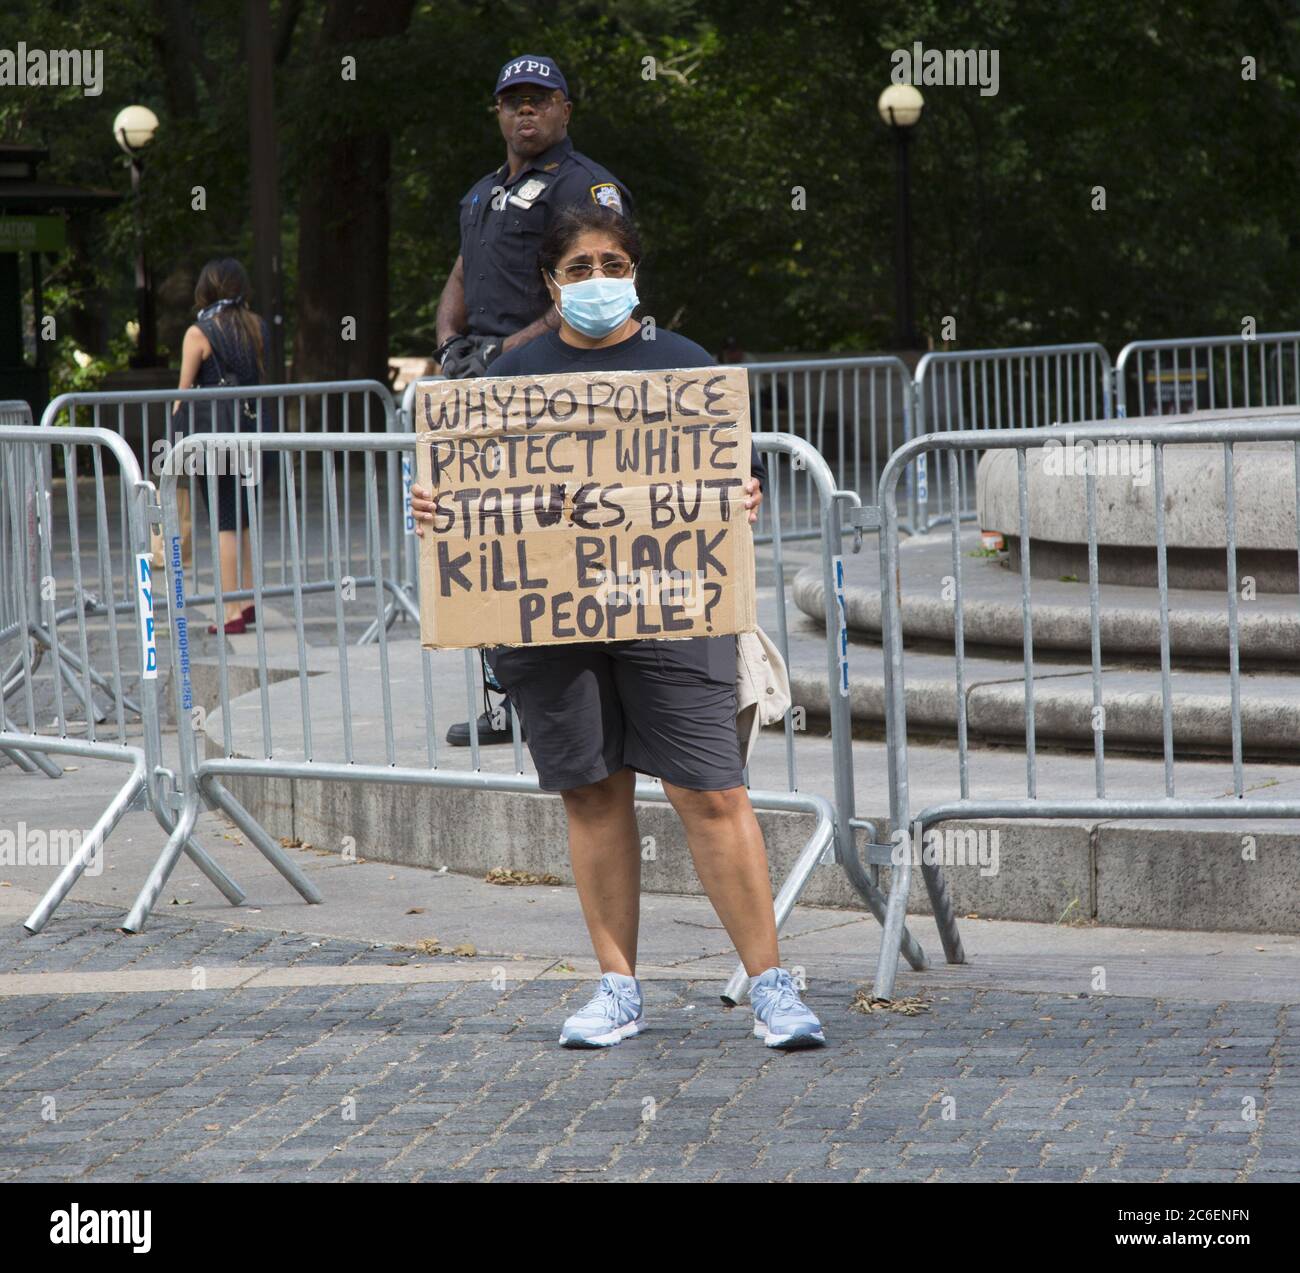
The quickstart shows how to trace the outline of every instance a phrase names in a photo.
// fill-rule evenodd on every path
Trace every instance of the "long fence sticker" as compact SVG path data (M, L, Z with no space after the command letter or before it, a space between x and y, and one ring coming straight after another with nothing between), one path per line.
M839 630L838 635L839 664L838 673L838 689L841 697L849 697L848 644L848 632L846 602L844 592L844 571L842 555L835 555L832 560L832 565Z
M171 544L171 560L173 569L174 589L172 603L176 617L176 639L181 681L181 703L183 711L188 712L193 707L187 621L184 611L185 607L181 536L173 534Z
M142 678L148 680L156 679L158 674L158 661L153 603L152 567L149 554L137 554L137 590L142 652Z

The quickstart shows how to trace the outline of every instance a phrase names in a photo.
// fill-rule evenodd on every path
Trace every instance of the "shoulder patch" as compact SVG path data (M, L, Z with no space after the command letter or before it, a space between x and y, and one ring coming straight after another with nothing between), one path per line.
M594 185L590 187L591 195L594 202L602 206L610 207L621 214L623 210L621 195L619 189L614 183L607 182Z

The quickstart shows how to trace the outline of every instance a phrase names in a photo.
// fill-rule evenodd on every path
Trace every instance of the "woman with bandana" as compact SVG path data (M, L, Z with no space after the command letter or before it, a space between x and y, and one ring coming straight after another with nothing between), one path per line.
M249 307L250 284L245 270L236 259L210 260L202 269L195 289L196 321L184 333L179 388L261 384L265 373L265 357L270 341L268 324ZM252 564L248 517L248 484L242 472L230 472L216 478L220 556L223 593L252 587ZM257 431L259 424L256 400L239 398L197 408L191 417L188 404L180 404L174 418L176 434L192 431L234 432ZM241 634L256 620L255 607L245 599L225 600L223 633ZM207 478L200 476L199 483L206 505L210 497ZM216 623L208 631L217 633Z

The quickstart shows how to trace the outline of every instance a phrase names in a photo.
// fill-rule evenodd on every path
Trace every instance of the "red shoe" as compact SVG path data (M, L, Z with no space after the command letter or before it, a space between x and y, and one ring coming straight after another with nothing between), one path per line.
M246 619L242 616L226 621L222 630L227 635L236 635L245 633L247 629ZM216 624L208 624L208 634L216 634L218 630Z
M256 619L256 611L254 605L250 605L242 609L241 616L246 624L251 625L255 623Z

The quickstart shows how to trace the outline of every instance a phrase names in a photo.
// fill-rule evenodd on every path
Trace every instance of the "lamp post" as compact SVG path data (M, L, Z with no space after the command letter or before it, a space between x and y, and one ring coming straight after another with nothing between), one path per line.
M912 254L910 196L910 162L909 147L913 128L920 119L924 104L922 95L914 86L907 84L891 84L878 98L878 109L883 122L890 127L896 143L897 167L897 199L895 227L896 345L900 349L916 349L919 345L919 338L915 330L912 282Z
M135 271L138 325L137 354L130 360L133 367L155 367L160 365L156 344L156 324L153 289L145 248L143 213L140 195L143 165L142 152L151 142L160 122L148 107L133 104L119 112L113 123L113 135L130 161L137 222L137 249Z

